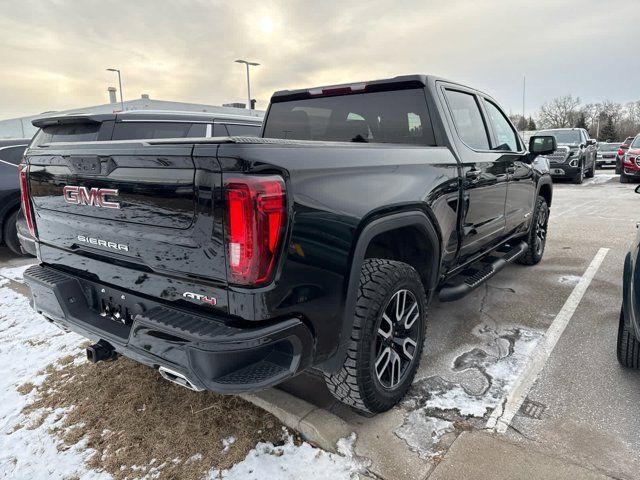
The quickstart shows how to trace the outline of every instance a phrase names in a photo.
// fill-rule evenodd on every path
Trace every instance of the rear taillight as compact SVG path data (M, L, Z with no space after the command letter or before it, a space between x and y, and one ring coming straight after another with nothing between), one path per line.
M36 235L35 224L29 196L27 173L28 165L21 163L19 166L19 173L21 197L22 210L30 233L35 239Z
M622 148L619 148L617 153L619 156L623 156L625 152L624 151Z
M238 176L225 179L226 207L226 230L229 279L231 283L254 286L268 281L271 277L286 225L286 208L284 182L280 176Z

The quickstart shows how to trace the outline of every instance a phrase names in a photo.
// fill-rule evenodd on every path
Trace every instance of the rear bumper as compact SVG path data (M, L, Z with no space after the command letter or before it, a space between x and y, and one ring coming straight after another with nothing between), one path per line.
M172 308L148 299L79 278L44 265L36 265L25 271L24 277L32 292L32 307L56 324L94 341L105 340L119 353L143 364L176 372L184 376L195 388L230 394L259 390L279 383L310 366L314 345L313 336L305 324L298 318L286 319L261 327L241 328L225 324L224 319L208 317ZM100 312L100 303L105 299L116 299L129 321L125 325Z

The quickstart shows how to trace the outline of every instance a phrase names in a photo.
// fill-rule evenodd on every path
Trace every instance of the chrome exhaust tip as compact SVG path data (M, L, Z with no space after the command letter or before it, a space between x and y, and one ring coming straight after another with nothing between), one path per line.
M161 376L166 380L173 383L193 391L199 392L205 389L198 387L187 378L187 377L180 373L165 367L161 366L158 369Z

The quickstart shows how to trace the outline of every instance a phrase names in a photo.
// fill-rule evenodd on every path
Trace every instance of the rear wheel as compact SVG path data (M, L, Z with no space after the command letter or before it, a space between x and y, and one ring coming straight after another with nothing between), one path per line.
M382 412L391 408L403 397L413 381L423 348L426 325L426 295L419 275L409 264L383 259L367 259L362 266L353 327L346 357L341 369L333 374L324 374L327 387L338 400L359 410L370 413Z
M531 227L527 239L527 251L517 259L517 263L528 265L534 265L540 262L543 256L546 243L549 214L549 209L546 200L541 196L537 196Z
M6 218L3 228L3 238L8 248L14 253L21 256L25 255L22 251L20 245L17 233L17 229L16 224L20 213L20 209L16 209L9 214Z
M617 357L620 364L627 368L640 369L640 343L636 338L633 332L626 323L625 318L624 310L622 307L620 314L617 343Z

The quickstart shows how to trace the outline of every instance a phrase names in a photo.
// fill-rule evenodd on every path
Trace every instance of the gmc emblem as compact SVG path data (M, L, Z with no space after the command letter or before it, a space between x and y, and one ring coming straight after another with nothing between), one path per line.
M95 206L103 208L107 208L120 209L120 203L107 200L107 196L118 196L118 189L94 188L90 188L75 186L64 186L63 191L63 196L66 203L77 205L84 205Z

